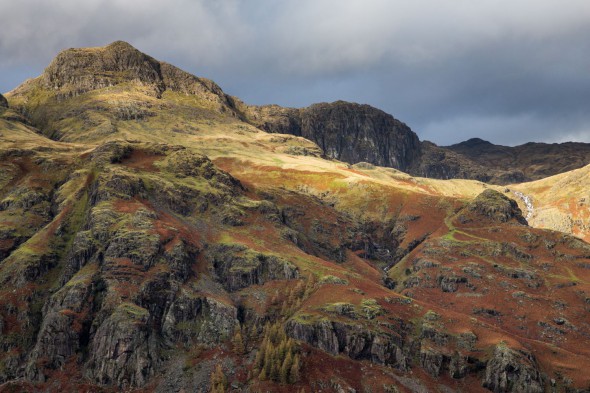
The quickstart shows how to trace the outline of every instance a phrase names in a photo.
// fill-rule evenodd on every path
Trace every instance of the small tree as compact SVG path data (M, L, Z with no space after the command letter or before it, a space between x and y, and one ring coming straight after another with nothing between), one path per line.
M291 352L288 352L285 358L281 367L280 374L280 382L286 384L290 382L289 378L293 362L293 356L292 358Z
M217 364L210 378L211 389L211 393L225 393L227 386L227 379L220 364Z
M233 348L234 352L238 355L242 355L246 352L243 337L241 332L241 328L237 327L234 335L232 340Z
M301 367L299 354L296 354L294 357L292 366L290 371L289 380L290 383L295 383L299 381L300 379L300 369Z

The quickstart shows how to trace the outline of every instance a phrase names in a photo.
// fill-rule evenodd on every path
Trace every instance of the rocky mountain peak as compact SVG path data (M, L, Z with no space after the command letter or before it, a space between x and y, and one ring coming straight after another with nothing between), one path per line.
M480 138L471 138L458 144L456 145L462 146L466 146L471 147L480 146L491 145L493 144L488 141L484 140Z
M159 95L165 89L160 71L160 63L156 60L123 41L116 41L104 47L86 48L73 48L65 50L58 54L45 70L42 76L42 84L46 89L58 90L69 96L75 96L85 92L132 81L136 81L152 87L154 95Z

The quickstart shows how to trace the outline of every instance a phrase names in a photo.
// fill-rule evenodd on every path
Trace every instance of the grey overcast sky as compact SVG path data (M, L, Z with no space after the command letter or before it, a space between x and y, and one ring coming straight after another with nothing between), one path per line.
M227 92L251 104L275 104L297 107L340 99L374 105L406 123L422 138L446 146L475 136L500 144L513 145L529 141L560 142L569 140L590 142L590 0L204 0L0 0L0 92L7 92L28 78L37 76L60 50L72 47L102 46L116 40L124 40L154 57L174 64L196 75L213 79Z

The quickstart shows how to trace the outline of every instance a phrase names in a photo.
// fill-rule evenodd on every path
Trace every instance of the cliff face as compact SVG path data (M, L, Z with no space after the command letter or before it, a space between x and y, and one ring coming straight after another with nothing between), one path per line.
M267 132L297 135L313 141L324 151L325 156L350 163L367 162L375 165L395 168L416 176L440 179L468 179L503 185L533 180L582 167L590 163L590 144L579 143L549 144L532 143L515 147L498 146L477 138L456 145L441 147L427 141L420 141L418 137L408 126L382 111L370 106L339 101L332 103L322 103L299 109L285 108L275 105L256 107L244 106L247 119L253 124Z
M62 52L55 58L45 70L41 77L42 86L50 90L59 90L63 96L75 96L85 92L112 86L127 82L134 81L143 85L147 88L146 92L155 96L161 95L165 88L162 78L159 62L124 42L118 41L103 48L79 49L69 49Z
M588 326L590 246L572 236L529 227L507 190L477 182L427 180L366 163L350 166L321 156L391 165L442 177L488 175L480 169L465 171L462 155L420 141L408 128L385 113L367 106L340 102L299 109L249 107L224 93L215 84L145 55L121 41L106 47L64 51L42 75L10 93L10 107L0 113L0 391L240 391L481 391L508 392L573 391L589 386Z
M268 132L293 134L313 141L322 148L326 156L350 163L367 162L377 165L395 168L406 171L420 155L420 143L416 134L403 123L384 112L370 106L338 101L339 102L317 104L301 109L283 109L275 106L254 108L251 112L251 117L254 123Z

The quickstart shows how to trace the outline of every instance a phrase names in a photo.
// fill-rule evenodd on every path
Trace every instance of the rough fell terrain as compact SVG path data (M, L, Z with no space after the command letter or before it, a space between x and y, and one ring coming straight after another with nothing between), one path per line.
M439 180L420 178L364 161L353 165L340 160L361 160L410 169L428 150L405 125L372 108L347 103L321 104L302 110L250 107L223 92L216 84L149 57L124 42L117 42L102 48L69 49L59 54L40 77L27 81L0 101L0 384L0 391L167 391L482 392L584 392L590 387L590 325L590 245L572 235L529 226L511 188L542 194L542 185L491 186L474 180Z

